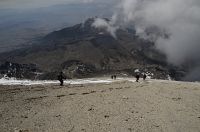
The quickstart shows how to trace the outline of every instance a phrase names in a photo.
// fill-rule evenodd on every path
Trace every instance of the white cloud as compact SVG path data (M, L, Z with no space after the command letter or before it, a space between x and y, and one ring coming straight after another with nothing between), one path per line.
M114 26L112 22L113 21L107 21L104 19L98 18L97 17L92 25L93 27L97 28L104 29L108 32L115 38L116 38L116 34L115 33L118 27Z
M160 33L157 39L156 44L157 49L158 49L167 55L169 62L178 65L182 64L186 61L190 60L200 60L200 14L199 16L200 8L200 0L121 0L117 10L113 16L115 17L115 23L126 26L131 24L135 25L137 32L140 36L146 36L145 33L146 30L153 27L157 27L160 29ZM170 35L168 40L162 36L167 33ZM158 35L158 33L154 31L154 35Z

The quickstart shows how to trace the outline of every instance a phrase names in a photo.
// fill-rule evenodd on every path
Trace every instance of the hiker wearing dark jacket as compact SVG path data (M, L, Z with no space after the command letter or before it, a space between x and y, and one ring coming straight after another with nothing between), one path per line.
M140 77L138 73L136 75L136 82L140 81L139 80L139 76Z
M63 86L64 81L63 80L63 79L67 79L66 78L63 73L64 72L60 72L59 76L58 74L58 79L60 82L60 86Z
M143 79L145 82L146 77L147 77L145 73L143 75Z

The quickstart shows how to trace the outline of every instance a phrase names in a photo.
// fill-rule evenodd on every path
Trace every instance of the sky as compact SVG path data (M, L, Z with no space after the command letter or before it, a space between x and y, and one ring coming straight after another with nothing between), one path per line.
M89 3L94 1L92 0L0 0L0 8L31 8L46 7L54 5L63 4L79 3Z
M103 3L110 3L115 2L120 0L0 0L0 9L10 8L15 9L17 8L24 9L45 7L57 5L64 4L70 4L83 3L87 4L88 3L98 3L96 2Z

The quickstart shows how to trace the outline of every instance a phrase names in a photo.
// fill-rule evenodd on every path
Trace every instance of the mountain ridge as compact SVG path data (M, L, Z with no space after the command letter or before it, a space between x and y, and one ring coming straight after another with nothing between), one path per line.
M172 67L167 64L165 56L154 49L154 44L138 37L132 30L124 29L117 29L116 34L117 38L113 38L106 30L102 29L98 29L92 26L93 21L94 22L95 18L90 18L83 23L70 27L69 27L50 33L41 39L35 44L32 47L6 53L0 59L4 58L4 60L15 63L26 64L35 64L37 67L44 74L38 79L55 79L57 72L62 71L67 74L69 78L79 78L91 76L96 76L100 74L118 73L124 72L130 75L133 75L135 69L139 69L143 72L150 72L154 74L153 78L159 78L166 79L170 73Z

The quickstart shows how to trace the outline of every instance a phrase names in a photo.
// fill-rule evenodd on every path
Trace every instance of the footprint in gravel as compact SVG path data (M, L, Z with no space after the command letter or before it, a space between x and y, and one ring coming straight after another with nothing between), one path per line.
M76 95L78 93L71 93L68 95Z
M104 93L102 92L106 92L106 90L102 90L101 92Z
M14 132L30 132L28 130L22 129L15 129Z
M182 99L179 97L177 98L172 98L173 101L178 101Z
M127 129L131 132L135 130L133 128L129 128Z
M61 115L57 115L54 117L61 117Z
M109 88L110 92L111 91L115 88Z
M89 93L96 93L96 91L92 91Z
M94 109L95 108L92 108L88 109L88 111L93 111Z
M81 94L84 95L91 94L87 92L86 92Z
M41 96L37 97L27 98L26 100L30 101L34 100L41 99L48 97L49 96Z
M161 127L159 125L156 124L153 126L157 127Z
M60 98L65 96L67 95L57 95L56 97Z
M122 89L122 87L118 88L115 89Z
M21 115L21 118L27 118L29 117L25 115Z
M86 132L86 129L81 129L81 131L85 131Z
M109 115L106 115L103 117L108 118L109 118Z
M140 113L137 111L133 111L130 113Z

